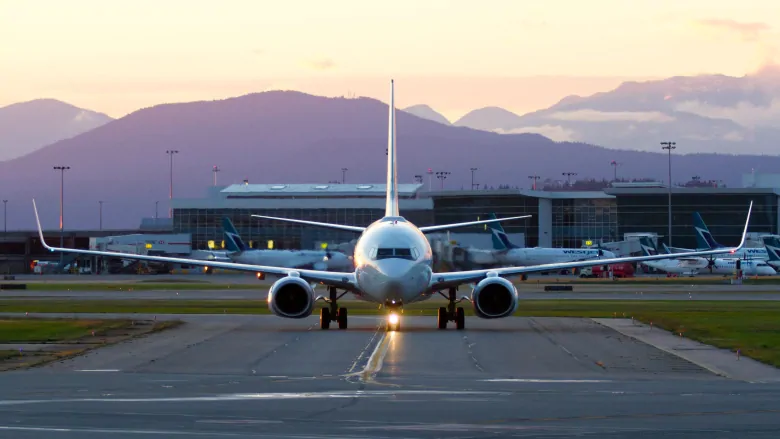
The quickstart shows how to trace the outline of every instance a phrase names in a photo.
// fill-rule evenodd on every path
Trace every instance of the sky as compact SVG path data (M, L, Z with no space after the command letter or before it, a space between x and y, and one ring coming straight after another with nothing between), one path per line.
M587 95L611 89L624 81L713 73L741 76L768 64L780 62L780 3L776 0L628 0L395 0L388 2L357 0L230 0L212 1L190 0L0 0L0 106L38 98L54 98L117 117L160 103L218 99L272 89L293 89L325 96L358 95L387 100L387 81L394 77L398 107L427 103L453 121L472 109L495 105L522 113L550 106L569 94Z

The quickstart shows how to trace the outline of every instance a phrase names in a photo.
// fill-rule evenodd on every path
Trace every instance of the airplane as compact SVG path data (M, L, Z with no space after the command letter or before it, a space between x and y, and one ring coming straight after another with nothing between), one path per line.
M697 248L693 249L673 247L669 250L674 253L700 250L709 250L726 247L720 244L716 241L703 220L699 212L694 212L694 229L696 233L696 238ZM714 256L720 256L726 258L740 257L745 260L752 259L764 261L769 260L766 248L759 247L755 248L746 247L741 249L739 255L733 255L727 252L720 254Z
M242 239L229 218L223 217L222 221L226 247L228 251L227 256L230 261L244 264L276 266L290 268L304 268L327 271L353 270L352 258L341 252L334 252L327 250L284 250L262 249L251 249Z
M320 327L324 330L329 329L331 321L338 322L339 329L347 329L348 318L347 309L338 305L338 300L349 292L359 299L377 303L387 311L385 330L400 331L402 314L405 305L426 300L438 293L448 299L448 306L438 308L438 329L446 329L449 322L454 321L458 330L465 329L465 310L455 306L462 301L470 301L477 316L486 319L502 318L512 315L520 305L519 295L513 283L506 278L534 273L609 264L669 259L668 255L642 256L545 264L522 267L493 268L448 272L433 272L433 253L425 233L490 223L528 218L530 215L471 221L451 224L417 227L399 214L394 84L391 79L388 126L387 183L384 217L365 227L256 215L252 216L266 219L355 232L359 234L354 253L355 270L348 272L336 272L225 262L202 261L162 256L137 255L49 246L44 239L34 198L33 203L41 244L51 251L195 265L207 265L219 268L257 272L283 277L272 284L267 295L268 308L276 315L287 318L305 318L311 315L317 301L325 301L329 306L320 309ZM727 251L737 251L744 246L753 202L748 207L746 223L741 243ZM459 285L472 285L471 295L457 299L456 294ZM680 253L674 257L707 256L724 250ZM314 286L317 282L328 288L328 296L315 296Z
M644 263L647 266L667 272L671 273L688 275L693 276L702 271L707 270L712 274L733 275L737 269L737 261L741 259L740 268L745 275L750 275L765 276L777 274L775 270L765 262L749 258L745 259L736 257L728 258L707 258L693 257L691 258L682 258L674 260L668 260ZM644 253L649 255L654 254L659 254L657 248L647 236L640 239L640 244ZM672 255L668 247L664 244L665 254Z
M568 262L602 258L616 258L615 254L607 250L584 248L544 248L540 247L526 248L519 247L511 242L500 223L492 223L488 225L491 229L493 246L497 258L502 264L516 266L523 266L539 264L546 264ZM488 218L496 218L495 214L490 214Z

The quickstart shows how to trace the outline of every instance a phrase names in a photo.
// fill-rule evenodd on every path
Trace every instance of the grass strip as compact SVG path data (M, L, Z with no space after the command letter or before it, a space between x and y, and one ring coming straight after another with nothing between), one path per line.
M0 318L0 343L50 342L57 342L74 340L89 335L94 331L97 336L110 330L123 328L131 325L131 320L108 320L86 319L75 320L69 319L11 318Z

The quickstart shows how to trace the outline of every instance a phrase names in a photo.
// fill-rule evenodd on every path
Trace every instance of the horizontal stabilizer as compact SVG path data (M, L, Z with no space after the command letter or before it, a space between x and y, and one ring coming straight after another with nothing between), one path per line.
M365 229L365 227L353 226L337 224L309 221L294 219L274 217L259 215L252 215L252 217L261 218L266 219L300 224L321 227L354 232L362 233Z
M491 219L449 224L432 226L424 227L420 227L419 230L424 233L451 229L455 228L466 227L476 225L492 223L512 220L529 218L532 215L525 215L523 216L510 217L502 218L497 218Z

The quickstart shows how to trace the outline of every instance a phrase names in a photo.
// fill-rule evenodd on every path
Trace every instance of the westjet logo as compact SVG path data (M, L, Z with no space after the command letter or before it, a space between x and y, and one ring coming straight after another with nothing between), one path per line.
M568 254L598 254L598 251L594 250L563 250L563 253Z

